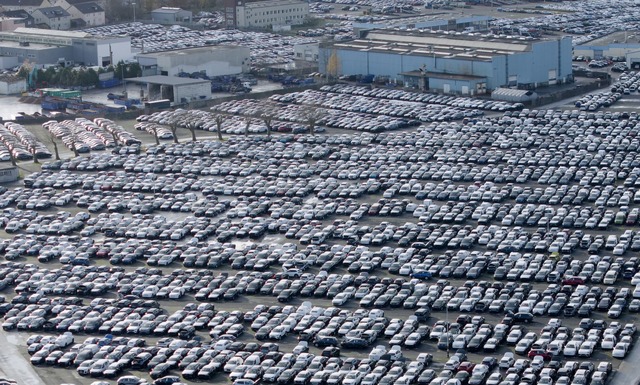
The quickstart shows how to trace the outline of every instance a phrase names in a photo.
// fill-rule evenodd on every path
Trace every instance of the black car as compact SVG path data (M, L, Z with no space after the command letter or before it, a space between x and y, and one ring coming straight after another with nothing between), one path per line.
M330 346L337 346L339 345L339 341L336 337L328 336L318 336L313 340L313 345L317 347L322 348Z
M150 375L152 379L158 379L167 375L171 368L171 365L166 363L161 363L157 365L151 370Z
M512 316L514 324L515 323L529 323L533 322L534 318L534 317L531 313L527 313L523 312L521 313L517 313Z
M414 315L419 319L417 320L421 322L425 322L429 319L431 315L431 311L429 307L422 307L414 312Z

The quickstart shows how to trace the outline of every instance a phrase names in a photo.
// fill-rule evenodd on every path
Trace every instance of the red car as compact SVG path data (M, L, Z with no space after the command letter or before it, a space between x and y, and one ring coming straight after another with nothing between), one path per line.
M575 286L585 284L585 280L583 278L579 277L566 277L562 282L563 285L570 285Z
M528 358L532 359L536 356L542 356L544 360L551 360L553 357L553 355L545 350L541 349L531 349L528 354Z
M465 361L459 365L459 366L457 370L458 372L463 371L465 371L471 374L475 366L475 364L471 362Z

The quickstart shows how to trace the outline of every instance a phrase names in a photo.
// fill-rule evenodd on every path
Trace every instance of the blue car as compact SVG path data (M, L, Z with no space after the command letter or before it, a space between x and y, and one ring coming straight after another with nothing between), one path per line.
M413 278L422 279L428 279L432 278L432 273L431 273L427 271L418 271L420 272L415 272L411 274L412 279Z

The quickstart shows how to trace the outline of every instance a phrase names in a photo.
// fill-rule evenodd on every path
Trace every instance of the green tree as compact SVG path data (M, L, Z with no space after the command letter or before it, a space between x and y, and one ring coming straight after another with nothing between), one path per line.
M47 83L50 84L56 84L58 83L59 77L58 73L55 69L54 67L48 67L45 72L44 77L43 75L42 79L46 79Z
M78 85L84 87L89 86L87 74L87 72L82 68L77 71L76 72L77 84L73 85Z
M17 74L17 76L24 79L28 78L29 74L31 71L31 69L24 65L22 65L19 70Z
M49 83L49 80L47 72L41 69L38 69L37 72L37 83L40 84Z
M138 77L142 76L142 69L139 63L138 62L135 62L128 64L126 70L125 70L127 79L128 78Z
M98 74L93 68L89 68L86 73L89 85L92 85L97 86L99 82L99 78Z
M118 62L114 70L115 71L114 76L115 77L118 79L122 80L124 75L124 73L125 65L123 61L119 61L121 62Z

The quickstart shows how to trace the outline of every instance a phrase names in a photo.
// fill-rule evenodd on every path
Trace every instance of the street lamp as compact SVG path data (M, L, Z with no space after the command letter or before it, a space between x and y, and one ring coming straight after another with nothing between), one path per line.
M136 4L137 3L133 2L131 4L133 8L133 21L135 24L136 20Z
M450 349L451 343L450 339L451 337L450 333L449 318L448 306L445 306L446 314L446 318L445 322L446 326L447 342L447 350L446 354L448 359L450 356Z

